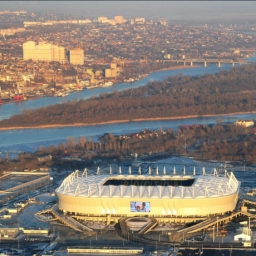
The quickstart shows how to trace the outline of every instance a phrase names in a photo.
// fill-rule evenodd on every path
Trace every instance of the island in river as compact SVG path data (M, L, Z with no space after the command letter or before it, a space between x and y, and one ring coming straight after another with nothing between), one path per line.
M18 170L16 171L45 169L47 168L60 170L71 169L82 169L86 166L92 165L96 163L107 163L114 160L118 163L121 164L137 156L144 160L152 160L156 158L164 158L172 156L183 156L192 157L198 160L205 160L228 161L238 163L242 165L256 163L256 147L255 149L256 138L255 134L256 130L255 126L245 127L230 123L223 123L218 119L218 124L212 125L191 125L181 126L175 131L171 129L163 130L151 130L145 129L137 133L123 134L122 135L104 134L95 141L89 138L83 137L76 138L68 137L66 141L56 146L51 146L47 148L41 147L32 153L25 152L19 154L16 159L9 159L8 157L0 159L0 172L11 170Z
M170 120L187 119L200 117L227 116L237 115L244 114L256 114L256 111L251 111L249 112L240 112L225 114L221 114L213 115L215 114L207 115L199 115L201 116L196 115L184 116L173 117L155 118L144 118L128 120L115 120L97 123L83 123L63 124L51 124L32 126L18 126L4 127L0 127L0 130L9 130L30 129L39 129L56 128L69 127L90 126L99 125L114 124L121 123L136 122L153 121L166 120Z
M84 125L117 122L121 122L145 120L175 119L183 117L230 114L252 112L256 110L255 102L256 88L256 64L250 64L237 67L235 67L227 71L222 71L214 75L210 74L202 76L186 76L178 75L167 78L163 81L157 81L151 82L144 86L139 88L105 94L85 100L75 100L34 110L24 110L23 114L12 116L11 118L0 121L0 129L21 128L50 127L76 125Z
M256 86L256 65L252 64L233 68L228 71L223 71L215 75L195 76L191 77L179 75L167 78L162 82L152 82L140 88L107 94L86 100L68 102L34 110L27 110L22 114L0 122L0 128L7 129L18 127L22 128L41 127L56 127L56 125L85 125L98 123L132 121L160 119L181 118L185 116L195 116L236 113L254 112L256 108L255 104ZM96 141L83 137L78 139L68 138L66 143L61 143L57 146L51 146L47 148L42 147L33 153L21 153L14 161L7 158L0 160L0 170L31 170L43 168L64 168L79 169L99 161L116 159L118 161L128 158L134 153L150 158L156 155L170 156L175 155L184 155L202 160L235 161L251 164L256 163L255 135L256 131L254 126L246 128L232 124L221 124L221 119L219 124L214 126L196 125L178 128L176 132L171 129L164 131L152 131L144 130L139 133L116 136L107 133Z

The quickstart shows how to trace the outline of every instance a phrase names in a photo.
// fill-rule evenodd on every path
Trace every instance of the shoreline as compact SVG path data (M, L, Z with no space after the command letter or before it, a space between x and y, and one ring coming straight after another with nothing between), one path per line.
M150 74L159 72L164 71L173 70L177 70L181 69L179 70L194 68L198 68L201 66L199 65L192 65L194 66L186 65L187 66L182 65L179 65L175 66L159 69L152 71L151 71L147 74L145 76L142 74L140 79L136 80L136 81L140 81L145 78L149 76ZM113 83L112 87L113 86L119 83L130 83L128 82L120 81L116 83ZM110 85L109 87L111 87ZM97 86L96 88L98 88Z
M160 70L151 71L149 74L161 71L174 70L181 69L196 68L200 67L200 65L192 65L194 66L186 65L187 66L181 65L177 65L179 66L175 66L166 68L158 69Z
M46 125L30 126L24 126L4 127L0 127L0 131L16 130L27 129L52 129L56 128L75 127L89 126L102 125L113 124L124 123L135 122L154 121L158 121L187 119L194 118L205 117L224 116L228 116L240 114L256 114L256 111L249 111L247 112L238 112L226 114L215 114L195 115L184 116L170 117L166 117L146 118L141 118L126 120L115 120L103 122L95 123L84 123L64 124L50 124Z
M181 69L179 70L190 68L197 68L201 66L197 65L191 66L178 65L176 66L174 66L166 68L160 69L153 71L149 72L145 77L144 76L139 79L138 81L143 80L141 79L148 77L150 74L162 71L172 70L176 70ZM33 100L41 98L46 96L39 97L41 96L34 96L36 97L29 98L18 100L12 100L5 102L6 101L1 101L1 97L0 100L0 106L2 105L14 103L18 103L20 102ZM110 86L113 86L119 83L127 83L123 81L120 82L116 83L114 83ZM94 87L97 88L101 88L100 86L98 87Z

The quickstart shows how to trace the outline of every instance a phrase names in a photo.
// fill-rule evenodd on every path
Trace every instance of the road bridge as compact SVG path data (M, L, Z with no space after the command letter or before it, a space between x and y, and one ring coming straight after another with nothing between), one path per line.
M167 60L162 60L162 62L167 62L178 63L176 64L181 63L185 66L188 64L191 66L192 66L196 63L201 63L205 66L203 67L207 67L208 64L218 64L218 67L221 67L221 65L226 64L232 64L232 66L235 66L235 64L239 64L239 65L247 63L245 60L241 60L225 59L200 59L194 58L196 59L185 59Z
M256 48L230 48L230 50L234 50L232 51L237 50L243 52L256 53Z

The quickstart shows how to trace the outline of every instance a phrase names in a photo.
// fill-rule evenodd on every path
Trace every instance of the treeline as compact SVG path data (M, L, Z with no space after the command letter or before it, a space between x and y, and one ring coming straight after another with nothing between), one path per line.
M48 124L67 124L82 123L87 124L109 122L107 121L140 119L155 118L166 118L182 116L214 114L225 114L239 112L248 112L256 110L256 104L255 100L256 90L256 65L252 64L233 68L228 71L222 71L214 75L209 74L202 76L185 76L179 75L165 79L163 82L152 82L142 87L119 92L116 91L110 94L103 94L88 100L70 101L62 104L58 104L34 110L24 110L24 114L14 116L7 120L0 121L0 127L22 126L26 127L33 126L38 126Z
M96 162L102 162L115 160L122 161L138 154L139 157L149 158L156 155L162 154L166 157L174 155L185 155L199 160L238 161L249 164L256 163L256 135L256 127L244 127L233 124L223 124L220 123L216 125L194 125L183 127L179 127L176 132L171 129L155 131L145 130L138 133L116 136L112 134L105 134L95 141L89 138L83 137L75 138L71 137L67 138L66 142L55 146L51 146L47 148L41 147L34 153L24 153L19 155L17 159L11 160L7 158L0 159L0 172L11 170L22 170L26 169L30 170L42 168L73 169L82 169L86 166L90 166Z
M124 79L128 79L133 77L137 77L142 74L147 74L157 70L166 69L173 67L174 67L178 64L170 62L159 62L153 61L141 62L137 61L129 65L126 64L126 65L122 71L116 79L122 82Z

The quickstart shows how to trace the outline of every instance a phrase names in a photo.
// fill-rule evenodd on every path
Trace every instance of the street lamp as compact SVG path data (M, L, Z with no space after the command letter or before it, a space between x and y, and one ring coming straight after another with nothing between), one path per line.
M51 185L52 185L53 177L50 177L50 188L49 191L50 189L49 193L51 193L52 186Z
M213 226L213 242L215 242L215 236L214 232L215 230L215 226Z
M218 221L219 217L217 215L217 227L216 234L218 237Z

